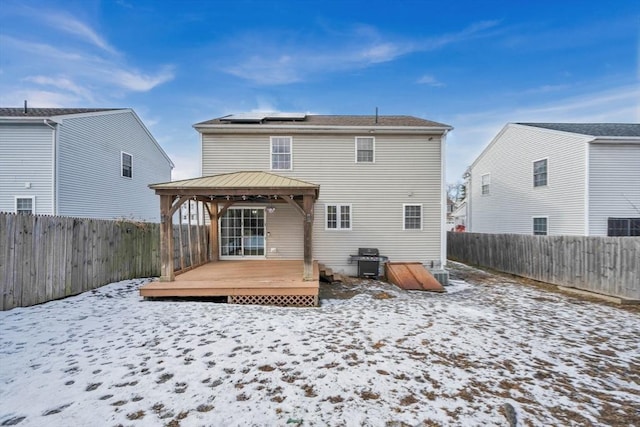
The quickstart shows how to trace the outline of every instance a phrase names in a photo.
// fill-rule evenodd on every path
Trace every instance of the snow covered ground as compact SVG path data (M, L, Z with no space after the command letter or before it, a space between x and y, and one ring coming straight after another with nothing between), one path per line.
M358 285L351 299L323 299L321 308L286 308L232 305L190 301L145 301L138 296L138 287L147 280L123 281L68 299L0 313L0 425L39 426L240 426L315 425L320 426L509 425L516 418L519 425L640 425L640 313L634 311L537 289L502 278L486 283L455 281L446 294L405 292L386 284L369 282Z

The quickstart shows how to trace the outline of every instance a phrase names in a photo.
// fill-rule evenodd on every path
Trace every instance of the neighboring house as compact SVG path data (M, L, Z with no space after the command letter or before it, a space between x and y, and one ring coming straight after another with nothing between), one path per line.
M508 233L546 235L626 236L640 236L640 124L590 123L586 124L564 123L510 123L505 126L468 169L467 231L483 233Z
M451 214L453 225L453 229L450 231L466 231L466 222L467 206L467 202L465 198L463 200L456 204L455 208Z
M151 183L170 180L173 163L132 109L34 108L0 108L0 211L107 219L123 218L159 222L159 198L147 187Z
M339 272L355 276L357 269L356 263L349 263L350 255L358 255L358 248L376 248L392 261L420 262L431 268L441 269L446 260L445 226L446 202L444 187L444 151L446 135L452 128L447 125L408 116L334 116L279 113L271 116L233 115L206 121L193 126L201 135L203 176L249 171L265 172L319 186L319 195L313 211L313 258ZM288 203L274 203L272 198L261 203L234 204L220 221L220 258L225 259L239 259L251 256L272 259L302 259L303 241L300 214ZM235 240L249 242L240 248Z

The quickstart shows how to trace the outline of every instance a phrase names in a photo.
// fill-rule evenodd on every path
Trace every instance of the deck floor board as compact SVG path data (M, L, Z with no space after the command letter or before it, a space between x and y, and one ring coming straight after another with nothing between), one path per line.
M146 297L195 297L253 295L318 295L319 285L319 269L314 261L314 280L308 281L303 280L303 262L299 260L235 260L211 262L176 276L175 281L171 282L154 281L140 288L140 295Z

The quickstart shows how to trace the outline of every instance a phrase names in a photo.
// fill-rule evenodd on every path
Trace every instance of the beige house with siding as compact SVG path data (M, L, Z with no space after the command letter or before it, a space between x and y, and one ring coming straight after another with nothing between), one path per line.
M256 190L246 201L239 201L224 210L224 195L216 205L225 213L219 220L218 245L220 259L303 259L304 245L301 210L284 195L282 186L278 187L279 194L270 194L268 185L264 187L264 195L257 185L269 179L288 178L288 185L320 189L307 217L312 223L312 253L314 259L343 274L356 275L356 265L349 260L362 247L374 247L394 262L420 262L432 270L442 269L446 260L445 226L446 202L444 187L444 160L446 135L452 128L446 125L410 116L336 116L276 113L258 115L246 114L225 116L193 125L201 139L203 177L227 174L227 178L260 179L250 185ZM256 176L237 172L260 172Z

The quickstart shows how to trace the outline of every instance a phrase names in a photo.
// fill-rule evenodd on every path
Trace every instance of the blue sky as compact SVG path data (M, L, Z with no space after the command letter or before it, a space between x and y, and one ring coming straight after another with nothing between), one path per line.
M406 0L242 1L67 0L28 1L3 0L0 9L0 105L20 107L26 98L32 107L129 107L135 110L176 164L174 180L200 175L198 135L192 124L231 113L254 111L291 111L321 114L373 114L377 106L384 115L408 114L453 125L447 148L447 180L454 183L506 122L536 121L595 122L640 122L640 2L623 0L601 1L424 1Z

